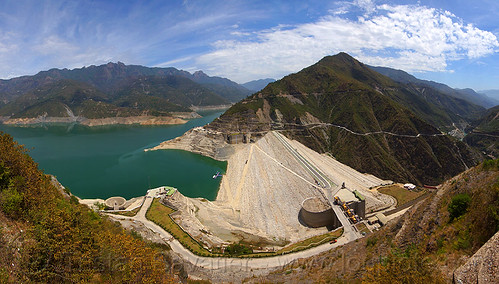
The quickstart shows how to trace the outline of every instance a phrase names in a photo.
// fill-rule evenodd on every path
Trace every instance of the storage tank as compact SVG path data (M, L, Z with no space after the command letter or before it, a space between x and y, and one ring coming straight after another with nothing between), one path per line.
M313 228L326 226L331 227L337 222L333 221L337 218L336 217L329 203L317 197L311 197L304 200L300 209L299 216L302 222L306 225Z

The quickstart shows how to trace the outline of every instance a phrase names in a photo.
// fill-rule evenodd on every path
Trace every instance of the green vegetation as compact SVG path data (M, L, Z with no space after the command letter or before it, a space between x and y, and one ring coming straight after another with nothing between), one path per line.
M371 247L375 246L378 241L378 238L374 236L370 237L369 237L366 242L366 247Z
M397 206L395 207L399 207L405 204L410 201L415 199L424 194L425 194L425 191L423 191L417 192L406 189L397 185L389 185L391 186L386 186L378 189L379 192L385 194L393 196L397 201Z
M12 218L19 218L22 213L22 204L23 198L21 194L17 190L15 186L8 185L10 186L3 190L0 194L0 205L3 212L8 216Z
M96 201L93 205L99 210L103 210L107 208L105 207L107 207L105 203L97 202Z
M471 197L467 194L459 194L454 196L448 206L447 210L449 211L450 215L450 221L461 216L466 213L466 212L471 201Z
M364 234L365 235L371 232L364 223L359 223L355 225L358 231Z
M337 229L337 230L320 235L312 237L296 243L294 243L276 252L277 255L287 253L299 251L320 245L334 240L340 237L343 233L343 229Z
M499 159L491 160L491 159L483 162L482 169L485 170L498 170L499 168Z
M161 227L168 232L173 236L185 247L190 250L194 253L198 255L205 256L211 256L212 254L201 245L182 229L178 224L174 222L170 215L171 213L175 212L175 210L160 203L158 199L154 199L151 205L146 214L147 219L152 221Z
M464 141L469 144L490 155L495 157L499 157L499 119L497 119L499 112L499 105L488 110L482 118L475 123L474 128L470 133L465 136Z
M402 253L395 250L390 252L387 257L382 258L379 263L367 268L363 278L362 279L362 283L384 283L388 284L395 283L446 283L441 274L434 265L414 248L411 248Z
M162 249L152 248L142 241L125 232L121 227L96 213L85 206L66 199L51 183L51 179L38 170L36 164L27 154L25 149L19 145L8 135L0 133L0 217L2 221L2 232L0 236L0 278L12 283L30 282L45 283L78 282L105 282L110 283L127 282L155 283L168 281L172 279L165 269L165 262Z
M34 76L27 76L5 81L0 88L0 93L9 100L8 103L0 102L0 115L16 118L31 118L46 115L50 117L68 117L72 115L93 118L139 116L139 115L168 116L172 112L191 112L190 106L226 105L240 100L252 92L237 84L227 79L216 77L210 77L201 72L194 75L184 71L180 71L173 68L149 68L141 66L129 66L111 63L104 65L72 70L61 70L55 69L45 72L41 72Z
M131 217L135 216L137 214L141 207L139 207L129 211L122 211L108 212L106 213L120 215L124 216Z
M237 256L245 254L249 254L253 253L253 251L251 247L243 243L239 242L240 243L234 243L230 245L227 246L224 251L224 254L231 256Z

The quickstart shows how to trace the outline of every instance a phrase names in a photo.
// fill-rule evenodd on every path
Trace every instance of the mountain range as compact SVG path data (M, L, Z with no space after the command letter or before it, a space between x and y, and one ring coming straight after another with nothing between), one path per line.
M243 84L241 85L244 87L250 90L255 92L259 91L265 87L267 85L275 81L275 79L269 78L265 78L267 79L262 79L250 81Z
M429 86L423 92L418 86L397 82L365 65L345 53L326 57L315 64L270 84L262 90L234 105L207 127L228 133L241 132L264 133L271 130L282 130L287 136L299 141L317 151L331 153L340 161L360 171L373 174L385 179L414 182L420 184L437 184L476 164L481 158L479 154L463 142L442 133L458 123L468 125L485 113L485 108L462 99L447 95ZM434 97L426 94L437 95L439 102L435 102Z
M368 67L388 77L397 82L408 85L412 85L424 92L424 88L431 88L451 97L464 100L473 104L481 106L485 108L490 108L499 105L499 99L495 99L480 92L476 92L472 89L468 88L464 89L454 89L444 84L432 81L418 79L404 71L385 67L378 67L370 66Z
M119 62L96 66L90 66L72 70L64 69L54 69L40 72L33 76L26 76L0 81L0 115L11 117L36 117L41 115L56 116L68 116L72 114L92 118L139 115L143 114L154 115L166 115L171 112L187 112L191 106L203 106L226 105L236 102L249 95L251 91L228 79L219 77L211 77L200 71L191 73L173 68L152 68L135 65L126 65Z

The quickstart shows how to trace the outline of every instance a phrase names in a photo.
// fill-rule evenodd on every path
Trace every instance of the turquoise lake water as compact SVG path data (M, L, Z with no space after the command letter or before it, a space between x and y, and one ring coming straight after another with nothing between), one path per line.
M202 118L192 120L182 125L160 126L118 126L86 127L78 125L71 126L13 127L0 124L0 130L13 136L16 141L30 149L29 153L45 173L52 174L74 194L81 198L107 198L113 196L122 196L128 199L133 197L145 195L147 189L165 185L176 187L180 192L189 197L203 197L213 201L216 197L221 178L215 180L211 177L218 171L225 173L227 164L201 155L179 150L163 150L144 152L144 149L153 147L164 141L180 136L191 128L204 125L210 122L223 112L201 112Z

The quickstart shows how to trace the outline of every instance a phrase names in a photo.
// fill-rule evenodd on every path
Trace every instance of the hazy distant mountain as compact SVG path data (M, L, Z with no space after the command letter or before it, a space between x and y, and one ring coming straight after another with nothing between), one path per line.
M265 87L270 83L275 82L276 80L271 78L268 78L264 79L260 79L247 82L241 85L248 89L255 92L259 91Z
M479 93L484 94L489 97L496 100L497 101L499 101L499 90L491 89L493 90L483 90L479 91Z
M404 71L385 67L378 67L370 66L368 67L384 75L389 77L395 81L405 84L411 84L417 87L422 88L426 88L430 87L439 92L452 97L464 100L477 105L487 108L489 108L499 104L499 100L493 99L488 96L478 93L471 89L454 89L444 84L426 80L422 80L415 77L411 75ZM439 101L441 98L436 98L434 103Z
M47 71L43 71L33 76L24 76L7 80L0 80L0 101L8 102L18 97L27 92L47 83L51 83L63 79L69 79L86 83L111 96L115 95L126 84L132 79L142 76L181 76L191 80L199 84L225 98L229 101L235 102L245 97L252 92L236 83L227 79L218 77L211 77L199 71L193 74L186 71L179 70L171 67L167 68L153 68L136 65L126 65L119 62L117 63L110 63L98 66L91 66L71 70L65 69L52 69Z
M340 161L360 171L370 173L386 179L434 184L439 183L475 164L479 156L466 144L446 135L442 135L438 129L425 121L434 121L438 127L445 123L453 123L453 119L466 120L455 115L443 105L436 105L425 98L413 88L397 82L374 71L345 53L341 53L337 55L325 57L316 64L269 84L265 88L231 107L218 119L210 123L208 127L227 133L241 132L264 133L271 130L280 129L289 137L295 139L320 152L330 152ZM448 99L462 105L462 112L484 109L458 99Z
M73 111L75 115L99 117L122 115L138 115L142 114L165 115L169 112L182 111L189 111L190 106L202 106L225 105L238 101L248 96L251 92L237 83L221 77L211 77L199 70L193 74L173 68L152 68L135 65L127 65L120 62L96 66L90 66L72 70L64 69L54 69L40 72L33 76L26 76L5 80L0 80L0 115L16 117L35 117L39 115L57 115L68 116L68 112ZM99 94L97 96L88 94Z

